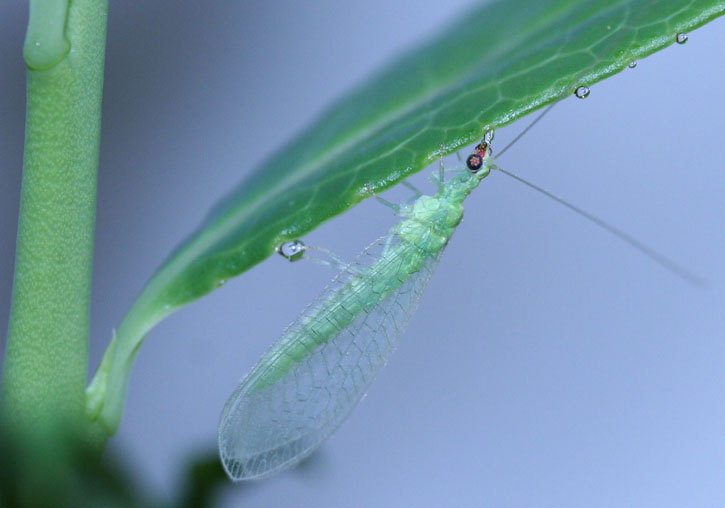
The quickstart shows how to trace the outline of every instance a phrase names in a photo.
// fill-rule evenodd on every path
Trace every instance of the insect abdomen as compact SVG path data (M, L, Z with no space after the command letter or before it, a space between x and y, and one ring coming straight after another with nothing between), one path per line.
M306 315L299 324L288 329L278 343L266 353L261 363L267 365L261 373L253 371L250 376L258 376L249 387L250 392L270 386L279 380L296 364L312 353L318 346L334 338L360 315L377 304L420 269L430 253L401 238L386 254L359 273L351 276L350 280L320 302L314 303L305 311Z

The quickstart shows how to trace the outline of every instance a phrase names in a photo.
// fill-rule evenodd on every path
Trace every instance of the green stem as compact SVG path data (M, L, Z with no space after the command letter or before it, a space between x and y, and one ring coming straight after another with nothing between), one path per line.
M25 430L51 431L61 420L80 422L84 415L84 386L86 380L90 298L99 142L107 12L107 0L30 0L30 17L24 52L28 67L26 135L13 293L2 385L3 415L8 422Z

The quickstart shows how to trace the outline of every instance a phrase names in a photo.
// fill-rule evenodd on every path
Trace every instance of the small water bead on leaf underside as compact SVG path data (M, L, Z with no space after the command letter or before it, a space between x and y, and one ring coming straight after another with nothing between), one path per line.
M307 247L302 241L298 240L293 240L284 243L277 247L277 252L282 256L290 261L296 261L302 257Z
M580 99L584 99L588 97L590 94L590 88L585 86L579 86L575 91L575 96Z
M637 64L637 61L631 61L628 65L629 68L632 69L636 68Z
M685 44L688 40L689 36L685 33L681 32L676 35L676 42L679 44Z

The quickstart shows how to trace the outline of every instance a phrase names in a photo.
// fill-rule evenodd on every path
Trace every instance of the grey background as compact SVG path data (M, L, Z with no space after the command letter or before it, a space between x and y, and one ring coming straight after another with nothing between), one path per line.
M466 203L466 215L395 355L351 418L305 466L262 482L232 487L223 497L225 506L462 506L722 506L725 502L725 277L723 113L725 25L721 19L691 34L687 45L671 47L593 88L590 99L565 99L500 162L610 221L708 279L706 289L695 289L578 216L501 175L493 174ZM277 0L268 2L111 2L93 296L91 361L94 368L111 333L149 275L217 199L282 142L301 130L323 107L391 57L463 11L472 1L301 2ZM235 383L333 274L324 267L272 258L156 327L142 348L132 377L123 424L111 444L150 491L168 498L175 490L186 457L214 446L218 414ZM23 138L24 70L20 52L27 9L21 1L0 4L0 323L6 323L10 296ZM388 209L368 202L317 229L306 240L351 257L395 222ZM528 120L497 132L496 145L501 148ZM427 186L423 173L414 182Z

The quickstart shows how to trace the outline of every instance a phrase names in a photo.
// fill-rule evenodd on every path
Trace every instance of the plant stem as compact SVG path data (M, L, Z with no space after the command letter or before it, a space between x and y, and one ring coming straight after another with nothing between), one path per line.
M31 0L29 24L24 53L28 68L26 134L13 292L2 385L3 415L12 426L25 430L46 432L55 428L60 420L79 422L84 413L84 386L86 380L90 298L101 108L108 0Z

